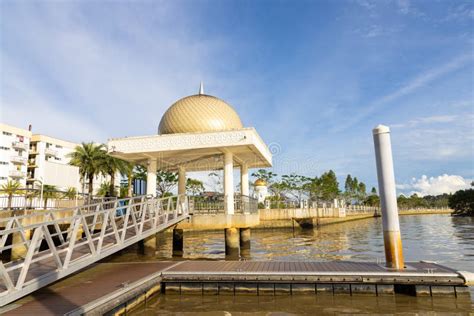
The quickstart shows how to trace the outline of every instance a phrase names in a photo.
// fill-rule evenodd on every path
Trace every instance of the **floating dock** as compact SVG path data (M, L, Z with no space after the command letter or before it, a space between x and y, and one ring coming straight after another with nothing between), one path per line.
M403 272L387 269L382 264L372 263L335 261L331 262L290 262L268 261L264 262L244 261L159 261L157 262L99 263L90 268L42 289L0 309L0 314L13 315L55 315L59 314L76 315L101 315L105 313L118 314L132 311L142 304L146 303L151 296L163 294L170 295L252 295L268 296L289 295L354 295L385 296L400 293L418 296L442 296L470 298L467 276L454 270L434 263L412 262L406 263L407 268Z
M224 295L272 295L323 294L336 295L340 294L353 295L371 295L378 296L399 293L420 296L426 296L449 295L454 296L469 295L468 281L463 274L447 267L435 263L421 262L408 262L405 269L401 271L386 268L383 264L371 263L335 261L331 262L264 262L242 261L187 261L176 265L167 270L162 272L161 281L162 293L171 294Z

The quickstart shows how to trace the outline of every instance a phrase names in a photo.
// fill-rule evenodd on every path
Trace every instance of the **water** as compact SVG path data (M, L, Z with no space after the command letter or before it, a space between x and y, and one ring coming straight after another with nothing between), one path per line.
M321 296L263 297L231 297L161 296L154 299L136 313L142 315L170 313L213 315L257 313L263 315L274 314L303 314L416 313L447 313L468 314L474 311L474 305L471 300L447 298L419 298L401 295L393 297L325 297ZM252 245L251 251L242 260L315 261L348 260L355 261L374 261L384 259L381 219L367 219L321 227L314 230L299 230L285 229L252 231ZM400 216L405 261L431 260L458 270L474 271L474 218L454 218L448 215ZM223 232L185 232L185 246L183 259L188 260L200 259L217 260L225 260ZM161 260L171 260L171 234L162 234L159 241L160 247L155 257L137 255L137 250L129 249L124 253L111 259L112 261Z

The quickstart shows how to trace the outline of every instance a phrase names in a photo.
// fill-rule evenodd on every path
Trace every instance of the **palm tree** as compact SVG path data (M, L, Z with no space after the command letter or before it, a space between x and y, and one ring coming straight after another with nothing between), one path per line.
M109 191L108 192L109 196L115 196L115 176L118 171L122 174L126 174L129 170L126 162L118 158L106 154L102 157L101 162L101 172L105 175L109 175L110 177Z
M102 171L103 163L104 158L107 154L102 144L86 143L83 142L80 146L76 146L75 151L67 155L71 158L70 165L79 167L79 172L82 179L88 179L88 185L89 199L92 198L93 192L93 185L94 177Z
M106 196L110 191L110 183L108 182L102 182L97 192L97 196Z
M72 200L76 198L77 192L76 188L72 187L69 187L66 192L63 193L63 197L68 198L70 200Z
M132 189L132 183L134 175L134 170L135 166L133 163L129 162L124 162L125 172L125 173L127 177L127 195L128 197L132 197L133 192Z
M53 185L45 185L44 184L43 189L44 208L45 210L47 209L47 205L48 199L55 198L58 196L57 187Z
M21 185L19 182L10 180L5 184L3 184L1 188L4 193L8 195L8 209L11 209L12 199L14 194L20 194L21 192L21 190L19 189Z

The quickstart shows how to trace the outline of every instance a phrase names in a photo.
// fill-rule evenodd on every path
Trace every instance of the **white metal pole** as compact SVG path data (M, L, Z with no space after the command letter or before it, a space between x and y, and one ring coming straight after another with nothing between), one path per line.
M402 245L399 222L398 213L396 191L393 163L390 135L390 131L389 127L383 125L379 125L373 129L373 133L376 161L378 182L381 204L385 252L387 267L402 270L404 267L404 262Z

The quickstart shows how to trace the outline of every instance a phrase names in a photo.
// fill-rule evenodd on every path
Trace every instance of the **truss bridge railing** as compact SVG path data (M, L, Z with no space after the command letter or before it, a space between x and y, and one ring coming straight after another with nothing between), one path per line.
M0 307L90 265L95 262L169 227L178 223L189 216L188 198L184 195L162 198L155 198L143 196L96 203L69 209L34 211L0 219L0 254L2 258L0 265Z

